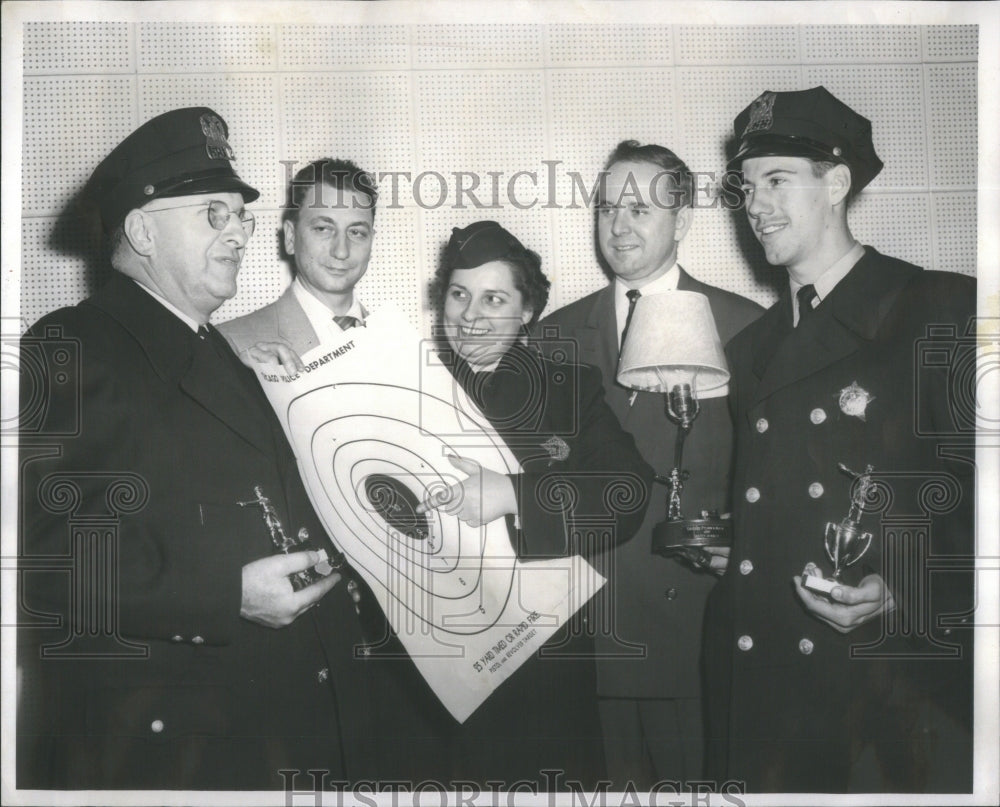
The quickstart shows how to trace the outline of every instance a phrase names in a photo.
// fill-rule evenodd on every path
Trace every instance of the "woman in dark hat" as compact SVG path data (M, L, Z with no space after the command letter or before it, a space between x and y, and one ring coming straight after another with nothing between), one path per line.
M550 283L540 269L540 257L494 221L482 221L454 230L431 288L443 335L441 355L457 381L505 441L520 465L520 473L504 476L459 457L452 461L467 478L455 486L450 502L439 506L474 526L505 517L518 559L525 562L576 554L590 556L631 538L643 519L653 472L605 402L598 370L570 363L572 350L554 345L551 361L527 343L527 329L545 308ZM536 783L539 791L564 790L573 779L591 790L604 775L603 747L598 716L592 635L585 608L514 674L461 726L454 726L450 753L453 779L503 781L508 788L520 781ZM547 495L556 482L561 493Z

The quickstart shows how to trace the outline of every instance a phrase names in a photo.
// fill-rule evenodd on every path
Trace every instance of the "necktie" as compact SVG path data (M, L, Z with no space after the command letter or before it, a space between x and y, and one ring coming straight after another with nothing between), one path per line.
M799 314L799 324L801 325L804 320L813 314L814 310L813 301L817 299L817 294L813 285L809 284L802 287L798 290L797 295Z
M626 294L629 301L629 306L624 327L622 331L620 345L620 354L624 347L626 338L634 312L637 301L642 293L637 289L629 289Z
M333 319L338 326L343 330L347 330L363 324L358 318L350 315L336 315Z

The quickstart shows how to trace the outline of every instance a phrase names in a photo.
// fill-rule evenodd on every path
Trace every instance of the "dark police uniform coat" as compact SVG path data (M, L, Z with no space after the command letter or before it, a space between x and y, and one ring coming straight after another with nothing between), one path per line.
M593 368L543 359L534 349L514 344L494 371L475 374L462 360L446 351L445 360L458 380L517 457L523 472L513 477L518 505L518 519L508 516L508 525L518 558L526 562L577 554L589 557L606 544L628 542L643 521L653 475L630 435L621 429L604 401L600 376ZM592 639L581 611L568 627L560 630L463 724L457 724L430 693L407 659L396 671L397 706L384 718L396 721L397 778L433 777L445 781L503 782L497 789L509 788L520 781L533 783L540 791L565 790L572 779L591 789L605 776L602 737L598 718ZM380 700L383 709L393 701L388 695ZM544 768L559 772L543 775Z
M969 383L971 343L962 339L975 308L975 281L963 276L922 270L867 248L863 257L814 312L793 330L790 293L728 345L736 439L734 486L735 542L726 573L709 600L704 647L710 720L710 776L743 780L751 791L843 792L847 790L963 791L971 787L971 645L973 494ZM872 464L878 487L866 503L862 526L874 534L871 551L843 579L855 586L867 572L882 574L898 605L887 621L875 619L845 636L806 613L791 584L809 560L831 574L822 543L825 525L847 516L852 479L837 469L840 462L857 472Z
M707 595L715 583L714 575L695 572L683 563L651 554L652 529L666 517L667 488L656 486L644 520L635 538L601 559L603 573L609 577L609 587L594 600L602 610L599 624L614 626L614 634L597 634L599 694L604 697L640 699L699 699L700 687L699 661L702 616ZM659 475L668 476L673 466L676 425L666 417L664 395L640 391L630 407L630 391L617 384L618 332L612 284L553 313L540 322L541 333L555 326L559 338L573 340L579 352L579 360L599 368L605 380L605 398L624 429L634 437L644 458ZM703 400L700 414L684 445L684 466L691 473L682 493L685 516L696 516L702 509L728 512L732 448L732 427L725 397ZM735 294L701 283L681 269L677 289L706 295L723 344L761 314L761 307Z
M38 356L36 341L69 348L68 378L53 374L37 420L21 423L37 435L22 439L22 557L33 570L23 574L23 600L32 624L57 616L50 626L23 630L19 661L23 670L17 785L23 788L275 789L285 786L280 769L327 769L334 778L367 776L369 700L361 663L352 660L352 649L362 641L352 602L341 582L314 608L283 629L270 629L240 618L242 566L275 552L258 507L240 507L260 484L290 534L305 526L319 543L324 533L308 502L288 444L251 371L241 366L217 332L204 340L131 280L115 273L105 288L78 306L54 312L33 326L23 343L25 361ZM97 532L118 537L108 556L94 559L87 548L102 544ZM70 539L76 524L84 537ZM308 776L295 784L310 790ZM88 600L102 611L86 612Z

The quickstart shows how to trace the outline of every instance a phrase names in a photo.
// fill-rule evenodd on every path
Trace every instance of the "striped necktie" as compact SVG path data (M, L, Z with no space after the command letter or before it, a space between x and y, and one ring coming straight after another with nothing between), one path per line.
M362 321L351 315L336 315L333 319L338 326L343 330L346 330L363 325Z

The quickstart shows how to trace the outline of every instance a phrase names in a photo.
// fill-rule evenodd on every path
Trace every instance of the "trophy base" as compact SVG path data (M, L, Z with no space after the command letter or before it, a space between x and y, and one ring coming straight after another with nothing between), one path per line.
M335 568L325 548L317 550L320 558L315 566L290 574L289 578L295 591L300 590L323 579L333 572ZM314 549L308 539L295 547L295 551Z
M712 514L705 514L702 518L692 519L676 519L663 521L655 527L652 534L652 552L669 558L687 548L698 547L727 547L732 545L732 522L728 519L722 519Z
M833 589L840 585L840 581L830 578L822 578L816 575L805 575L802 584L804 588L815 593L823 594L829 596Z

